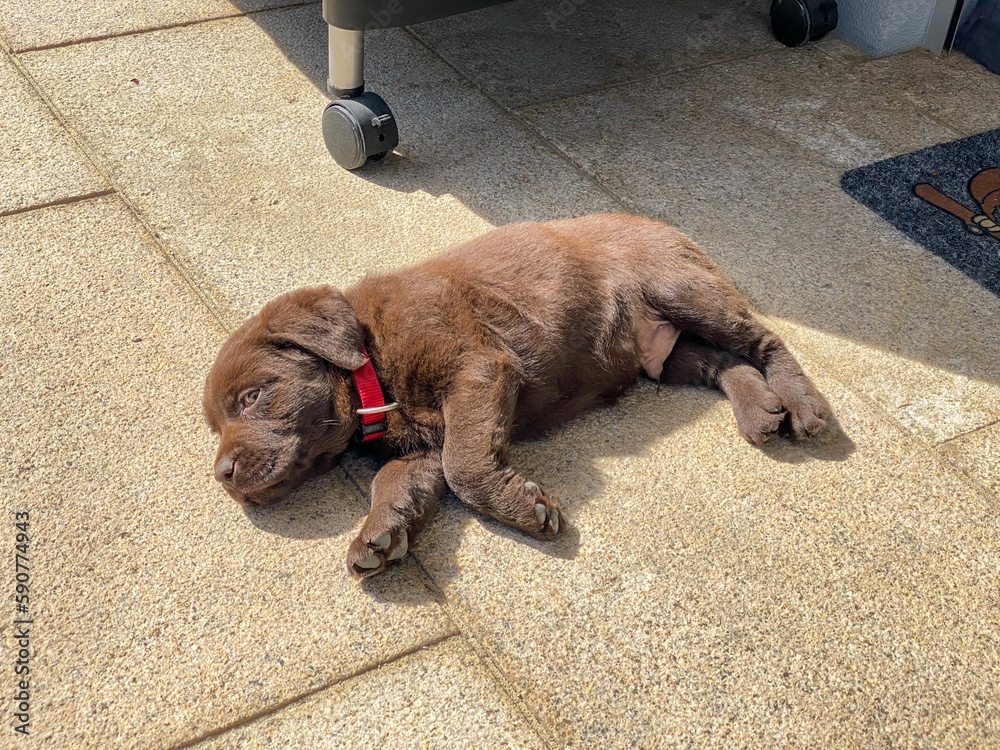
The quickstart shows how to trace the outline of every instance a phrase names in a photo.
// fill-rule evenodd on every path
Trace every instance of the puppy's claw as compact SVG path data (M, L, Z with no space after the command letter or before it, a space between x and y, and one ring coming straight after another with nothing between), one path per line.
M359 560L354 563L357 567L368 570L375 569L381 565L381 560L377 554L371 554Z
M538 523L541 525L544 525L546 520L547 512L546 506L543 504L535 504L535 512L538 519Z
M389 531L385 531L372 539L370 544L375 547L381 550L384 550L388 548L391 542L391 535Z
M757 435L757 444L763 444L769 441L774 438L777 432L762 432ZM751 441L752 443L755 441Z
M548 513L548 520L554 534L558 534L560 527L560 518L558 508L551 508Z
M408 550L408 535L405 529L400 532L400 534L398 546L387 557L387 561L393 561L401 558L405 556Z
M540 487L535 483L531 481L525 481L524 486L530 491L536 493L540 492Z

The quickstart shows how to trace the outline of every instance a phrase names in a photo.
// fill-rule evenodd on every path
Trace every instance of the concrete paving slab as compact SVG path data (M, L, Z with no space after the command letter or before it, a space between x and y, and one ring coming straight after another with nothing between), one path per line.
M239 320L276 294L306 283L350 284L366 272L400 266L509 221L588 213L618 205L577 171L519 127L401 29L369 35L369 87L387 97L402 125L398 155L354 174L335 165L323 143L319 118L325 105L326 26L311 7L25 55L26 65L52 89L58 104L106 162L117 184L128 194L203 290Z
M0 0L0 34L14 51L18 51L76 43L81 41L224 17L228 17L269 8L303 4L302 0L172 0L168 2L140 2L136 0L97 0L70 4L47 0L33 0L29 3L12 0ZM320 14L319 3L313 3L313 13Z
M852 73L867 85L881 89L891 89L897 95L905 98L939 121L963 135L971 135L1000 127L1000 108L994 105L1000 95L1000 78L959 51L943 57L936 56L925 50L915 50L902 54L866 62L853 69Z
M940 446L939 450L947 459L1000 499L1000 423L985 427L966 435L961 436Z
M818 43L812 43L808 46L817 48L824 54L844 63L863 63L873 60L872 56L860 48L840 39L834 34L829 34Z
M640 86L630 86L520 111L582 167L641 212L675 222L714 256L734 279L763 309L802 327L799 343L824 349L824 364L854 388L872 398L894 419L936 443L1000 418L1000 300L855 202L839 188L840 175L848 168L958 137L889 91L855 81L845 64L808 49L792 56L780 53L679 74Z
M30 513L31 718L32 737L23 746L67 748L168 747L226 725L453 633L453 628L412 564L367 590L347 578L342 560L365 507L341 473L316 481L286 505L247 514L214 485L210 467L215 445L199 414L202 382L224 333L118 200L107 198L0 218L0 304L5 312L0 365L0 509L10 522L12 552L14 512ZM14 669L5 669L0 684L4 695L14 695ZM3 570L4 591L13 592L13 564Z
M444 592L454 617L486 646L524 701L559 741L570 747L863 747L884 746L984 747L1000 742L1000 680L999 540L996 502L942 466L942 462L832 379L821 375L817 382L838 411L841 427L809 443L774 442L759 451L738 439L728 402L705 390L638 387L612 409L594 412L544 439L517 446L511 459L518 469L553 493L563 505L572 528L555 543L542 543L474 516L456 501L447 502L413 547L416 555ZM363 484L371 467L355 460L348 469ZM818 364L804 355L809 371Z
M199 750L274 747L308 750L379 747L448 749L483 748L546 748L517 706L512 704L489 671L462 638L453 638L357 677L257 721L235 729L196 746Z
M6 54L0 50L0 167L0 214L87 194L109 188L73 142L66 131L46 107Z
M730 0L708 4L694 0L673 1L668 5L636 1L595 0L555 3L544 0L519 0L414 26L414 31L432 48L505 105L513 107L570 96L629 81L645 80L668 72L782 47L771 34L766 5Z
M673 152L687 145L663 140L662 133L664 126L725 130L727 135L740 134L739 144L752 139L755 146L773 147L777 157L783 147L795 146L808 156L835 169L845 170L959 136L957 132L924 116L919 108L891 89L875 87L852 74L858 67L823 50L841 44L836 39L797 49L781 48L772 52L660 77L643 85L628 85L562 102L538 105L519 110L535 123L556 110L564 115L566 134L561 138L553 120L543 130L561 143L590 130L598 118L608 134L601 141L622 141L622 147L641 146L653 164L662 165ZM631 115L637 124L629 131L615 131L619 118ZM634 118L635 111L648 104L647 116ZM578 114L585 105L589 113L585 119ZM580 148L586 148L594 139L580 141ZM639 140L637 130L648 135Z

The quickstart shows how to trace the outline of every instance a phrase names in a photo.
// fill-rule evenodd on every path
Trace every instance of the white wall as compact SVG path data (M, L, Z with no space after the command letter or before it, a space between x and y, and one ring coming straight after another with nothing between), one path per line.
M937 0L838 0L838 27L835 33L844 40L863 49L874 57L882 57L904 51L922 45Z

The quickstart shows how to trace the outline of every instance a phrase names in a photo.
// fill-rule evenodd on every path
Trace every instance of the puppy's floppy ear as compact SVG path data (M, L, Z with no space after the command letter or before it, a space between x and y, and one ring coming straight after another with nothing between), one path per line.
M361 326L354 311L343 294L329 286L302 288L269 302L261 312L262 321L272 343L280 345L291 345L307 351L338 367L352 371L362 366L366 360L362 352L364 338Z

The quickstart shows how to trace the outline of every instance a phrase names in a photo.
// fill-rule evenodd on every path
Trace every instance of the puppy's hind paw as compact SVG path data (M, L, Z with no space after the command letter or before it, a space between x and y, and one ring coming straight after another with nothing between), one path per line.
M822 431L826 426L826 421L833 413L826 400L805 376L801 376L787 391L782 400L789 414L781 426L781 433L795 439L805 439L813 437Z
M780 428L786 417L786 411L779 396L772 390L758 370L749 366L731 368L723 375L725 391L731 402L740 435L752 445L761 445L779 433Z
M733 404L738 430L741 436L753 445L760 445L766 442L778 434L787 414L780 401L772 392L769 398L764 398L751 403Z

